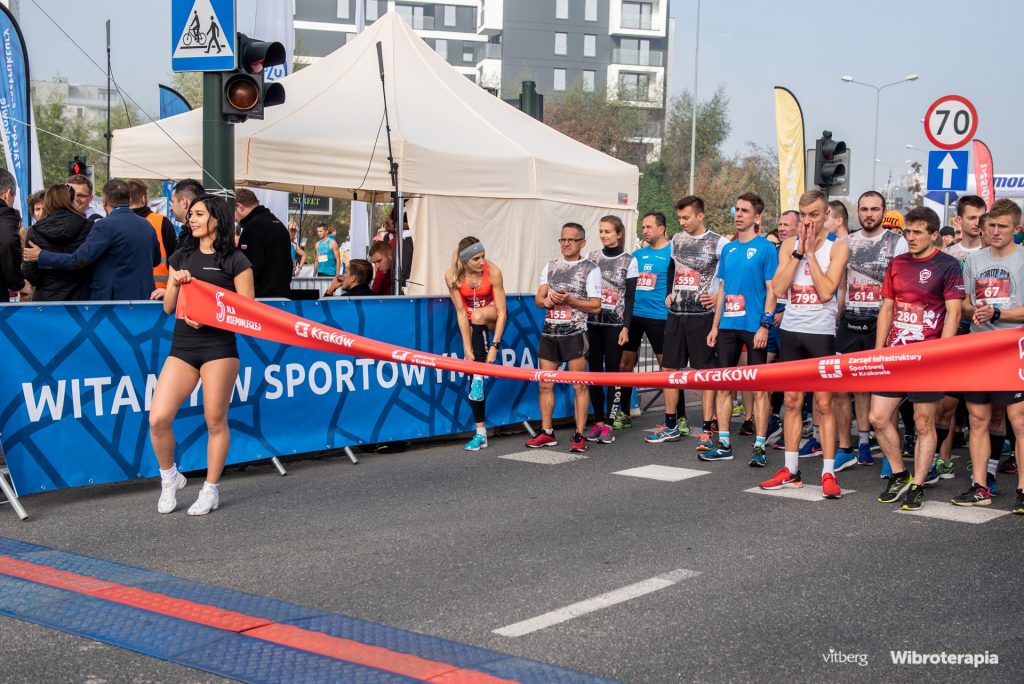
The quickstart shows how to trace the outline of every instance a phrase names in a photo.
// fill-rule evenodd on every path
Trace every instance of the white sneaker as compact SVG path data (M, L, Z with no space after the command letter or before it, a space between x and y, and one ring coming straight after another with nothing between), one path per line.
M187 481L185 477L179 472L173 480L163 480L161 484L161 494L158 501L158 513L163 514L167 514L173 512L176 507L176 493L185 486Z
M219 496L218 489L210 488L204 486L200 492L196 501L187 511L188 515L193 516L205 515L211 511L219 508Z

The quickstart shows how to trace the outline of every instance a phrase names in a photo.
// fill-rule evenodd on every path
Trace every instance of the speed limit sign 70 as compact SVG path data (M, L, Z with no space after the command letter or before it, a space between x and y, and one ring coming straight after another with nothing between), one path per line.
M938 148L946 150L953 150L962 147L974 137L978 126L977 112L972 103L965 98L957 95L947 95L937 100L928 108L924 121L925 133L930 142Z

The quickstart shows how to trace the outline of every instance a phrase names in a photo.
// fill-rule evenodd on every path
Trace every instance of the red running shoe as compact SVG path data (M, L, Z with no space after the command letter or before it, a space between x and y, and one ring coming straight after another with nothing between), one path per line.
M837 499L841 498L842 494L841 490L833 473L826 473L822 478L822 493L824 498L829 499Z
M558 443L553 434L550 434L542 430L535 436L526 442L526 446L532 448L537 448L551 446L556 446Z
M760 483L761 488L767 490L775 490L785 488L798 488L802 486L801 476L799 471L794 475L784 466L777 471L773 477Z
M570 452L582 453L588 449L585 437L581 433L577 432L573 436L570 442Z

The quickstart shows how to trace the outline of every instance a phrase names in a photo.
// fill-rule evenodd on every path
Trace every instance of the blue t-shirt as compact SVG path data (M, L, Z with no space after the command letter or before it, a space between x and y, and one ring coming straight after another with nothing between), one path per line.
M764 310L767 292L766 282L773 278L778 265L778 255L775 246L763 236L757 236L744 244L737 240L730 243L723 249L718 269L718 278L724 281L725 302L719 329L734 329L757 332Z
M663 248L657 249L647 246L632 253L637 260L638 275L632 316L661 320L667 320L668 310L665 303L669 290L666 282L672 257L672 243L668 241Z

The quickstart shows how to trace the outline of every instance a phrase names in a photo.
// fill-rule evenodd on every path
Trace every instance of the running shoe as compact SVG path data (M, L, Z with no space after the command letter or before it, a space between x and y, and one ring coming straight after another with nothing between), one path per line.
M822 476L822 492L823 498L830 499L837 499L841 498L842 494L841 490L833 473L827 473Z
M1024 489L1017 489L1015 502L1012 511L1015 514L1024 515Z
M616 416L611 426L616 430L628 429L632 427L632 423L630 415L625 412L619 411Z
M488 447L488 440L486 436L477 433L465 444L464 449L468 451L479 451L480 449Z
M603 425L601 431L601 433L598 439L599 442L605 444L610 444L615 441L615 437L612 429L607 425Z
M732 417L739 417L745 415L745 407L743 403L738 403L734 405L732 412Z
M915 453L916 437L909 435L904 435L902 442L902 454L904 458L913 458Z
M783 436L778 437L772 445L772 450L776 450L785 451L785 441Z
M938 473L936 464L933 462L925 477L925 480L923 486L931 487L936 485L939 481L940 477Z
M1014 450L1014 444L1009 439L1005 439L1001 451L1001 455L1005 456L1013 454Z
M556 446L558 442L553 433L550 434L542 430L526 442L526 446L532 448L537 448L551 446Z
M802 438L810 438L813 434L813 420L810 416L803 421L801 434Z
M881 503L893 503L899 500L908 490L912 483L912 476L907 469L902 474L893 474L888 477L888 483L885 489L877 498L877 501Z
M1010 474L1017 474L1018 469L1015 456L1011 454L1010 456L1003 458L997 469L997 473Z
M888 459L883 456L881 460L882 460L882 464L881 471L880 475L881 479L887 479L892 475L891 465L888 460Z
M686 416L680 415L677 420L677 429L681 436L690 436L690 428L687 421Z
M584 435L586 440L592 442L597 442L602 434L602 430L603 426L597 424L593 424L592 426L585 431Z
M762 446L754 446L752 453L751 458L748 464L751 467L767 467L765 448Z
M664 426L659 426L660 428L655 432L644 434L645 442L652 443L675 442L680 441L681 437L680 431L676 428L671 428Z
M812 436L799 450L799 456L803 458L809 457L820 456L822 451L821 445L817 439Z
M782 436L783 432L783 424L780 418L777 414L771 414L769 418L767 433L766 438L766 442L770 442Z
M754 435L755 429L754 424L752 419L745 419L742 423L739 429L739 434L745 436L750 436Z
M172 480L161 481L161 493L158 502L158 513L163 514L172 513L175 509L177 504L176 497L177 492L185 486L187 481L185 477L179 471Z
M776 490L786 488L798 488L802 486L801 474L798 470L796 474L793 474L784 466L777 471L773 477L760 483L761 488L767 490Z
M953 460L951 459L947 461L940 458L936 458L934 466L940 479L955 479Z
M587 443L582 433L577 432L571 437L569 452L581 453L587 451Z
M867 443L858 444L857 464L861 466L874 466L874 460L871 453L870 445Z
M703 452L711 450L714 446L714 441L716 433L708 432L701 432L696 437L697 441L696 452Z
M475 376L471 383L469 395L469 399L472 401L484 401L484 385L483 378L479 376Z
M992 497L997 495L997 484L996 477L991 473L987 473L987 480L986 485Z
M834 471L838 473L846 469L857 465L857 457L852 449L843 449L841 448L837 450L834 462Z
M698 459L704 461L717 461L732 460L734 457L731 444L727 445L719 440L713 449L703 452L697 453Z
M987 488L976 483L972 483L970 488L952 499L951 504L958 506L979 506L991 504L991 494Z
M916 511L921 509L923 505L924 493L923 488L911 486L906 493L903 504L901 505L900 510L905 511Z
M219 508L219 492L218 488L212 487L208 487L204 485L199 494L198 498L188 510L187 513L191 516L201 516Z

